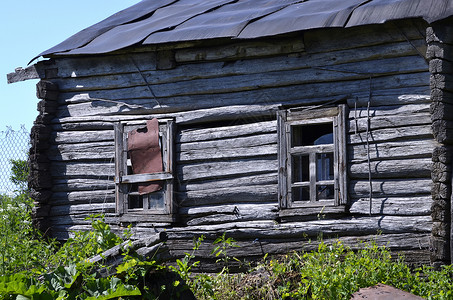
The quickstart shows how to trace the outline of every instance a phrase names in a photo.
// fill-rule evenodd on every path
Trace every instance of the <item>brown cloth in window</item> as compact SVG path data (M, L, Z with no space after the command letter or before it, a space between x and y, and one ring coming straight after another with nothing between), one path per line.
M133 174L157 173L163 171L162 155L159 143L159 127L157 119L147 120L146 127L137 129L129 132L128 135L128 150L132 165ZM162 189L162 182L160 181L156 183L140 183L138 187L138 191L140 195L151 193Z

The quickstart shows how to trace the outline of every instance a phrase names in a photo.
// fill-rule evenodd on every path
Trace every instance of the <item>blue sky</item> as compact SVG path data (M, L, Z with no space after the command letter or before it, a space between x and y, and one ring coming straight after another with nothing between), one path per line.
M43 51L59 43L73 34L121 10L141 1L139 0L49 0L42 1L30 0L16 0L12 1L3 1L0 11L0 64L0 99L1 103L0 116L0 131L4 131L8 125L14 129L19 129L22 124L30 130L37 115L36 107L38 100L35 94L35 86L38 80L32 80L11 84L7 84L6 74L14 71L16 67L26 67L30 60Z

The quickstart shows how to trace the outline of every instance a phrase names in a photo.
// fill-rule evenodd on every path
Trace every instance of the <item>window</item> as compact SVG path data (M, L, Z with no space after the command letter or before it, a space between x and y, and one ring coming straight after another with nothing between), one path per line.
M302 213L319 212L321 207L326 212L332 207L337 207L346 204L346 171L345 164L346 160L345 141L345 104L334 107L326 108L314 108L308 107L294 108L278 111L279 161L279 197L280 207L284 209L291 208L303 208ZM317 208L311 210L307 208Z
M114 127L115 135L115 161L116 209L118 214L123 217L125 221L145 221L168 222L173 221L173 167L174 121L169 119L163 120L154 119L145 121L132 121L116 123Z

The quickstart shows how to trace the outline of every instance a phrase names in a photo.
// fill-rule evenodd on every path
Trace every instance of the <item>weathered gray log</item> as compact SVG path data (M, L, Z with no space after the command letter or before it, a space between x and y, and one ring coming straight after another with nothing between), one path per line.
M179 144L177 147L177 151L185 152L189 152L195 150L202 150L211 148L218 149L229 149L246 147L267 145L270 144L274 144L277 142L277 138L275 132L271 133L259 134L242 137L232 137L225 139L192 142Z
M189 50L180 50L175 53L175 59L179 62L183 62L202 60L217 60L240 59L258 56L282 54L282 53L286 54L296 52L300 52L304 50L304 44L302 39L293 39L291 40L283 40L277 43L274 41L264 41L252 43L248 42L239 43L235 45L231 45L209 48L204 51L188 49Z
M423 96L430 93L430 89L428 85L422 86L412 86L403 88L399 88L387 90L379 90L373 89L373 94L370 102L369 90L367 94L366 92L353 93L347 102L351 109L355 107L365 109L365 114L369 101L372 106L371 109L374 107L395 105L394 106L408 105L412 103L412 105L420 103L421 104L429 104L431 101L429 96Z
M441 162L445 164L450 164L453 158L452 147L450 146L442 145L438 145L436 146L438 147L434 148L432 158L434 163L435 162Z
M156 58L154 52L148 52L146 53L137 53L125 55L124 54L116 55L111 55L103 57L82 57L67 59L62 59L58 60L58 78L89 77L107 74L130 73L139 73L134 63L134 62L139 65L141 71L152 70L156 70Z
M97 116L67 117L63 118L56 118L51 121L55 124L81 122L88 122L92 120L111 122L139 120L146 120L154 118L176 118L177 124L182 125L207 122L219 121L233 121L247 120L251 118L259 118L268 119L273 118L279 105L275 104L273 105L237 105L226 107L219 107L207 109L192 110L192 111L169 114L155 114L151 112L142 111L138 111L136 115L119 115L105 116L101 115Z
M59 205L72 205L81 204L88 205L95 204L114 203L114 190L105 190L83 191L76 191L65 193L67 192L59 192L53 193L52 198L52 204L56 206Z
M421 139L419 140L400 141L379 143L373 144L370 148L369 155L371 160L401 159L426 158L430 158L435 148L438 144L432 139ZM367 161L368 153L366 143L348 146L349 163L363 162Z
M54 133L52 141L57 144L72 143L96 142L105 141L113 141L113 127L112 130L96 131L82 131L84 132L76 131L72 131L60 132Z
M307 69L309 70L301 70L274 72L253 75L243 75L207 80L203 79L183 82L164 84L153 86L153 96L147 86L141 86L91 91L88 96L93 99L120 100L139 98L152 98L157 97L158 101L150 101L158 108L159 104L164 105L174 104L177 96L206 95L250 91L263 89L270 92L283 86L287 89L291 86L306 84L308 89L313 89L311 95L317 95L313 92L322 90L326 93L338 92L337 94L350 92L356 90L363 90L369 87L368 77L363 75L351 75L347 72ZM421 69L406 74L397 70L389 75L372 78L372 88L377 90L388 88L406 87L426 84L430 74L420 66ZM68 99L72 102L87 98L80 97L87 94L78 92L61 94L60 99ZM100 101L96 105L83 107L94 109L101 104L105 106L113 106L114 102L109 103ZM308 98L308 91L299 91L296 95L300 98ZM137 103L127 102L132 105ZM358 85L361 81L364 85ZM337 81L341 79L341 84ZM173 99L164 99L169 97ZM287 96L295 97L288 94Z
M396 55L413 55L417 53L412 46L407 44L408 43L395 40L386 40L388 41L375 45L367 44L363 45L362 51L358 52L354 49L337 50L343 48L343 46L336 49L333 48L328 51L331 56L327 57L324 53L307 55L307 60L311 61L311 65L331 65L337 63L342 63L354 61L359 61L374 58L376 58L376 53L383 53L384 57L390 57ZM175 59L179 62L187 62L202 61L217 60L221 58L217 53L218 53L219 48L214 47L209 49L200 49L182 50L176 51ZM422 39L418 40L414 40L413 42L416 47L421 49L427 46ZM277 66L282 65L282 62L278 61ZM203 51L207 55L200 55ZM273 56L270 60L274 60ZM235 63L240 63L241 61Z
M125 250L130 247L131 242L130 241L126 241L109 249L105 251L98 255L92 257L87 260L92 263L97 263L103 261L111 261L112 259L123 260L121 259L123 258L118 256Z
M132 241L128 240L107 250L100 254L90 258L89 261L92 263L97 263L102 261L104 265L111 267L116 266L123 260L122 254L126 252L131 250L135 250L138 254L146 258L148 255L152 254L160 247L162 242L166 240L166 236L165 232L161 232L148 237L149 238Z
M224 232L229 236L235 236L236 239L254 239L259 238L270 239L275 238L279 239L292 238L311 236L316 236L321 233L328 235L361 235L383 233L427 233L431 231L432 221L430 216L420 216L416 217L412 216L369 216L367 217L348 218L325 220L315 220L303 222L297 222L276 224L272 221L259 221L235 222L213 225L205 225L186 227L180 227L167 230L169 240L174 239L191 238L194 234L199 235L204 234L208 239L215 238L215 236Z
M376 45L364 43L359 53L354 48L346 50L335 51L335 47L328 50L330 57L323 54L320 59L314 55L310 55L309 59L314 65L325 64L343 63L343 62L364 60L375 57L388 57L399 55L413 55L417 53L412 46L399 36L398 39L388 39L388 36ZM60 63L58 75L62 78L70 78L73 76L81 77L94 75L98 76L106 74L137 73L137 71L130 57L121 54L104 58L100 64L98 57L95 64L91 58L76 58L66 59ZM213 48L195 49L189 49L177 50L175 57L178 62L206 61L210 59L215 60L221 59L225 50L223 47L211 47ZM135 54L132 56L135 62L140 65L140 69L143 73L149 70L155 70L156 64L154 50L147 53ZM411 43L420 49L426 46L422 38L412 40ZM302 50L300 41L285 41L292 49L295 45L299 51ZM257 43L240 43L235 47L249 47ZM275 51L275 40L268 46L269 51ZM260 53L264 55L270 55L274 52L265 52L267 48L260 48L265 51ZM239 64L250 60L239 60L234 65ZM278 60L275 64L280 67L284 64ZM263 66L276 59L272 57ZM238 59L238 56L232 55L231 59ZM336 49L344 48L343 44ZM377 56L376 53L382 53L382 56ZM370 38L370 34L365 37ZM200 55L202 51L205 55ZM243 56L243 52L238 54ZM279 45L278 49L283 45ZM252 51L251 47L248 51Z
M140 248L136 250L136 253L142 257L146 259L150 259L150 258L154 260L159 260L158 255L159 250L165 251L166 252L168 251L168 247L163 243L162 242L157 244Z
M351 179L360 178L368 178L370 172L373 179L382 178L430 178L431 172L432 162L431 158L419 158L415 159L405 159L391 160L371 161L369 166L367 162L351 164L349 167L349 174Z
M184 108L191 111L172 114L157 114L163 109L157 109L151 110L143 108L132 108L125 104L119 104L122 112L129 112L133 109L137 116L120 115L111 117L99 115L88 117L72 117L55 119L53 127L59 129L80 130L84 128L89 129L91 125L95 130L99 126L106 127L107 122L114 122L119 120L146 119L154 117L166 118L175 116L179 117L179 122L186 122L187 119L191 120L191 114L196 107L192 107L194 103L185 99L183 105L191 104L188 107ZM403 95L410 93L429 93L428 85L419 87L402 87L394 89L373 90L373 105L399 105L407 103L422 103L429 102L429 97L426 101L425 97L416 97L409 95ZM281 103L292 104L296 105L322 103L333 99L329 96L316 98L312 95L307 99L302 100L299 98L293 101L286 94ZM355 100L350 103L350 107L356 107L355 102L357 102L357 107L365 106L366 108L369 95L368 90L350 95ZM242 117L247 116L251 117L260 115L259 110L260 112L263 108L268 109L273 106L264 106L261 108L255 104L257 99L252 97L252 101L250 106L254 107L255 111L251 111L244 108ZM255 97L264 98L269 98L272 96L276 101L285 94L280 92L274 95L260 93ZM139 99L137 103L141 104L146 103L154 103L155 99ZM233 101L237 101L241 99L246 96L246 95L234 97ZM204 97L202 95L195 100L199 104ZM207 102L212 103L212 97L208 97ZM168 108L162 108L168 110L174 110L177 108ZM230 117L228 120L239 117L235 115L234 117ZM222 112L220 120L224 120ZM200 118L198 114L194 118L196 119ZM209 109L204 110L198 112L209 111ZM111 108L107 111L111 114ZM78 122L72 123L64 124L67 122ZM207 121L216 120L213 118ZM219 109L214 109L214 111L219 111ZM76 127L80 124L80 129ZM118 110L115 107L113 111ZM231 109L224 108L228 111ZM184 107L176 107L181 109Z
M218 140L204 141L189 143L178 144L176 148L178 162L179 161L208 160L222 158L233 158L254 156L267 155L277 155L276 135L275 134L256 135Z
M433 24L426 29L426 39L427 43L439 42L442 43L447 43L451 44L451 43L453 35L453 28L444 22L435 22L437 23Z
M131 120L150 119L154 117L167 118L176 117L178 124L188 124L198 122L204 122L230 120L238 119L246 117L250 118L262 116L273 117L273 110L277 110L278 104L270 105L262 105L251 104L247 105L235 105L227 107L223 107L203 109L196 109L192 106L188 107L189 111L186 112L158 114L154 111L144 109L135 111L135 115L117 115L107 116L101 115L57 118L52 121L55 127L66 129L66 127L72 128L80 123L84 126L90 126L89 122L95 124L110 122L116 122L122 120ZM429 85L424 85L417 87L402 87L391 89L373 90L373 105L400 105L405 102L398 99L398 96L412 93L420 94L425 93L429 93ZM280 103L303 105L317 104L332 100L332 96L326 96L319 98L315 98L311 94L308 99L298 97L292 100L292 96L281 90L274 94L260 92L249 98L254 100L252 103L256 103L256 97L261 98L269 98L276 99L283 98ZM350 94L353 99L358 98L358 103L367 104L369 91L360 92ZM246 101L246 96L243 92L241 95L230 95L235 102L239 99ZM122 108L123 113L131 110L126 106ZM190 99L185 99L184 102L193 105ZM204 96L197 97L196 102L200 101ZM212 95L206 100L212 102ZM417 103L410 97L410 103ZM420 98L424 104L425 102L424 98ZM351 93L350 89L345 93ZM145 99L140 101L148 102ZM292 91L292 93L297 93L297 91ZM354 101L351 106L354 107Z
M443 89L436 88L432 88L431 91L431 98L433 102L438 102L453 103L453 93Z
M74 233L72 232L81 231L88 231L92 230L92 228L91 224L87 224L89 225L60 225L52 226L51 231L52 229L52 236L54 236L59 240L64 240L70 237L74 237ZM124 228L122 228L114 224L110 224L110 226L113 232L120 234L122 233Z
M428 59L434 59L438 58L449 61L452 61L453 57L452 58L451 54L453 50L453 45L436 43L432 43L428 45L426 54Z
M435 138L439 143L448 144L453 144L453 121L445 120L434 120L432 124L432 130Z
M59 225L76 225L91 224L83 221L93 215L104 214L115 214L115 203L97 204L95 203L90 205L86 204L80 204L62 205L52 206L50 213L52 217L52 222Z
M367 236L363 239L359 237L342 237L338 239L324 237L322 242L329 244L337 243L339 239L343 244L355 250L361 249L372 242L380 246L387 246L404 256L405 261L414 266L419 266L423 264L429 264L429 234L417 235L406 235L399 234L395 235L385 235L377 237ZM234 248L232 256L242 260L243 258L246 264L253 260L260 260L266 253L285 254L295 251L299 252L304 251L308 252L317 250L320 242L314 238L310 240L285 240L278 243L261 240L250 242L243 241L239 242L239 248ZM194 269L195 272L215 273L221 271L223 264L214 263L212 257L211 253L213 249L213 245L202 245L197 253L195 260L202 260L201 268ZM184 252L191 251L190 242L178 240L176 241L169 241L170 254L173 259L184 257ZM236 263L230 262L229 267L232 269L244 267ZM399 243L398 240L405 240ZM385 238L391 242L386 242ZM394 253L395 258L397 253Z
M169 97L168 87L178 84L178 95L195 94L202 94L205 89L217 93L226 88L232 91L253 89L260 77L260 85L267 87L274 80L274 86L284 84L295 84L302 81L307 83L333 81L340 79L347 80L360 79L367 70L372 70L375 76L401 73L422 72L427 69L426 63L416 56L403 56L394 58L383 58L353 63L340 64L333 66L317 66L315 70L311 69L312 65L304 64L299 70L294 67L301 64L301 59L294 65L290 64L291 69L273 64L276 68L270 71L267 65L263 71L260 63L250 64L247 71L238 74L224 73L215 77L200 76L213 71L204 71L205 67L211 69L215 66L201 66L196 70L200 73L191 79L179 80L175 79L169 82L163 82L159 80L161 72L153 72L145 75L150 78L146 83L140 73L135 73L104 77L97 77L96 81L81 80L73 81L73 87L67 90L60 89L65 92L75 92L79 93L107 89L119 89L131 86L142 86L148 83L154 94L158 97ZM216 64L217 69L223 70L222 65ZM279 77L279 81L275 81L275 76ZM63 80L59 85L65 84ZM192 74L188 70L186 74ZM233 88L235 81L237 86Z
M440 89L445 90L451 92L453 91L453 88L451 88L451 84L453 83L453 77L449 74L431 74L430 79L430 85L432 89Z
M271 185L248 185L244 186L220 188L212 190L191 191L176 193L178 202L181 207L186 207L202 205L227 204L238 203L259 203L273 201L277 200L277 187L276 183Z
M208 215L219 214L230 214L234 215L249 214L259 214L260 211L277 211L278 206L277 203L248 204L236 203L238 204L229 204L218 206L208 206L186 207L180 208L178 214L190 217L196 217Z
M449 183L451 179L451 167L440 162L433 162L432 171L431 176L434 182L436 182Z
M199 65L197 74L193 74L193 65L189 64L177 66L178 68L164 72L154 71L131 72L129 65L125 69L120 65L114 70L106 70L105 74L96 76L96 81L91 80L91 77L69 77L66 79L59 79L55 81L59 86L61 91L85 91L108 88L118 88L126 85L144 85L143 75L148 83L155 84L160 84L204 78L204 79L228 76L250 74L258 72L269 72L277 70L291 70L309 68L313 66L322 67L332 67L341 64L347 64L352 65L352 63L386 58L401 57L409 57L417 54L413 47L405 42L402 43L386 44L362 48L359 53L354 49L329 52L329 55L321 54L304 55L303 57L286 57L256 58L252 60L240 60L230 64L226 64L222 62L212 62ZM420 45L424 41L416 39L415 44ZM383 54L378 58L375 56L377 52ZM119 73L114 75L112 72Z
M182 143L202 141L209 140L214 140L226 138L234 138L242 136L247 136L253 134L262 134L267 133L276 132L276 121L266 121L264 122L258 122L246 124L226 126L224 127L207 128L199 129L185 129L181 130L180 134L176 138L176 143Z
M105 142L99 142L77 143L65 144L51 145L47 152L50 158L54 161L64 161L87 160L102 160L100 161L113 160L114 158L114 145L113 141L109 141Z
M380 179L372 180L373 196L377 197L398 196L406 197L407 196L418 196L431 194L431 188L433 184L431 179L419 178L421 179L392 179L382 180ZM351 197L356 198L364 198L369 196L369 180L351 180L348 191Z
M134 239L145 239L154 234L157 228L164 226L170 227L172 224L167 222L163 224L155 221L151 222L143 218L137 222L137 220L133 218L127 220L123 223L120 222L119 217L115 212L98 210L97 213L98 214L103 212L105 216L105 222L108 224L115 224L115 226L119 224L118 231L119 234L123 234L126 229L126 226L131 223L136 223L140 227L148 227L152 230L150 232L149 230L147 235L134 235ZM52 216L52 226L65 226L88 225L92 223L89 219L93 214L93 212L86 212L88 213L70 214L66 214L62 215ZM137 227L131 229L132 233L137 231L134 231ZM140 229L139 232L143 232ZM149 223L142 223L147 222Z
M58 192L81 191L86 191L101 190L114 189L115 184L113 179L107 179L109 178L101 179L97 179L89 178L91 179L76 178L72 179L64 178L65 179L59 178L54 178L52 188L52 192Z
M430 73L442 73L447 74L453 72L453 63L444 59L431 59L429 62L429 69Z
M225 161L196 163L188 165L181 165L177 166L177 174L183 181L196 180L208 178L218 178L236 175L241 175L261 173L271 172L277 170L278 166L276 156L270 156L266 159L264 158L256 159L238 159Z
M278 218L278 205L274 203L244 204L239 203L235 205L230 204L215 206L182 207L179 211L179 213L183 219L188 219L185 222L188 226L206 224L215 224L234 221L259 220L270 220Z
M386 141L401 141L410 139L431 138L434 136L430 127L425 125L421 125L419 126L412 126L391 128L379 129L370 131L368 139L371 143ZM360 144L366 142L367 138L366 132L359 132L356 134L352 134L348 135L348 144Z
M277 184L277 170L273 170L272 172L268 173L253 174L246 176L239 176L231 178L220 179L214 179L208 178L207 180L180 182L178 185L178 191L182 192L189 191L197 191L210 190L232 186L245 186L249 185L253 186L256 185Z
M232 159L252 157L260 156L277 155L277 144L272 145L246 146L242 148L233 148L227 149L209 148L205 149L193 150L182 151L176 154L178 162L187 162L200 161L214 159Z
M61 176L84 178L98 178L109 177L113 179L115 172L115 167L114 163L108 163L94 162L90 163L76 162L67 162L69 163L61 162L53 162L51 166L51 175L54 177L63 177Z
M57 112L58 117L123 113L145 110L161 113L182 110L211 107L223 103L227 105L261 103L267 104L274 103L290 103L302 99L308 104L317 102L310 98L317 95L325 97L340 95L348 95L354 92L364 92L369 85L369 78L349 81L341 81L337 84L330 82L318 82L312 83L308 82L301 77L299 82L292 77L290 77L293 82L284 82L282 77L270 78L267 85L260 77L248 87L244 88L240 86L246 84L246 80L237 82L238 78L231 82L231 86L223 79L218 83L211 83L218 88L214 91L207 86L199 91L185 92L180 85L168 87L168 94L153 92L158 97L152 99L148 87L136 87L120 89L92 91L88 99L96 99L96 106L89 103L70 104ZM425 86L429 75L426 71L421 73L400 74L378 77L373 79L373 90L378 90L417 86ZM61 99L69 99L75 96L82 96L74 93L61 94ZM216 102L212 102L212 94L216 94ZM149 101L138 100L135 98L149 98ZM275 81L284 86L276 86ZM304 88L300 88L300 84L304 84ZM186 87L193 89L193 85ZM338 78L344 79L344 75ZM158 88L164 89L163 85Z
M332 28L327 31L322 29L318 30L308 31L304 32L305 51L309 53L324 52L329 52L333 50L344 49L357 49L358 47L382 44L388 42L393 43L398 41L417 40L424 40L424 36L420 33L425 31L426 25L418 20L414 21L410 20L406 20L396 23L391 23L381 24L381 30L374 30L368 26L348 28L348 30ZM419 44L417 48L418 52L422 53L426 53L426 45ZM349 43L343 43L346 39Z
M428 112L423 114L401 115L387 116L371 117L369 123L369 130L373 130L387 128L393 128L405 126L416 125L421 125L425 124L429 126L431 123L431 117ZM365 117L354 119L350 121L350 128L349 132L352 133L358 132L362 132L367 130L368 119Z
M91 224L91 222L89 218L91 214L89 213L85 213L87 214L68 215L56 216L52 216L52 224L53 226L58 225L84 225Z
M397 98L403 102L398 106L375 106L374 100L371 104L369 110L369 115L374 118L375 117L392 116L401 115L422 114L424 113L429 114L430 110L429 111L431 100L429 95L399 95ZM349 119L363 118L367 118L368 114L368 110L367 105L363 106L364 105L356 106L355 103L354 98L347 102L350 108L349 113ZM422 99L422 102L419 100Z
M452 121L453 119L453 105L452 103L448 103L436 101L432 101L430 108L431 114L431 119L434 120L447 120Z
M57 124L53 124L51 128L55 131L82 131L103 130L109 130L113 127L113 123L109 122L95 121L90 121L86 122L68 123Z
M7 80L8 84L27 80L32 79L39 79L40 77L37 70L36 71L35 65L32 65L24 69L22 68L16 68L14 73L11 73L7 74Z
M322 241L312 237L289 239L281 238L283 239L272 240L264 238L251 241L237 241L239 247L232 250L231 255L238 258L256 256L263 256L267 253L286 254L293 251L301 252L304 251L316 251L320 243L331 244L341 242L346 246L354 250L362 249L374 243L380 246L384 246L394 250L408 249L417 250L427 249L429 246L429 234L425 233L411 234L398 233L400 234L388 234L334 237L324 236ZM173 249L172 253L176 256L180 255L184 256L184 250L189 251L193 246L192 240L177 240L169 239L168 244L170 249ZM211 240L205 240L201 245L199 250L196 254L198 258L212 258L213 245Z
M427 196L399 197L373 198L372 201L372 214L387 215L430 215L432 202L432 197L429 195ZM360 198L352 201L349 211L353 214L369 214L370 203L369 202L369 198Z

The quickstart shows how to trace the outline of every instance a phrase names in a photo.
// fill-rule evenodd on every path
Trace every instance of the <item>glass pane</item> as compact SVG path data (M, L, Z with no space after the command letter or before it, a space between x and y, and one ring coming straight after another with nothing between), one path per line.
M327 123L325 124L321 124L301 125L291 126L291 137L292 135L291 143L291 147L304 146L318 145L325 144L333 144L333 123Z
M292 182L304 182L309 181L309 156L307 155L295 155L293 156L292 157Z
M148 197L149 209L164 209L165 207L165 202L164 189L161 190L150 194L148 194Z
M317 181L328 180L333 180L334 178L334 160L333 153L319 153L317 154L316 163Z
M333 199L335 198L334 191L334 186L332 185L317 185L316 190L317 188L317 200L328 200Z
M138 184L131 184L128 196L128 209L165 209L165 185L161 190L148 194L138 195ZM144 206L145 203L145 208Z
M293 187L292 190L292 201L309 201L310 199L310 192L309 187Z

